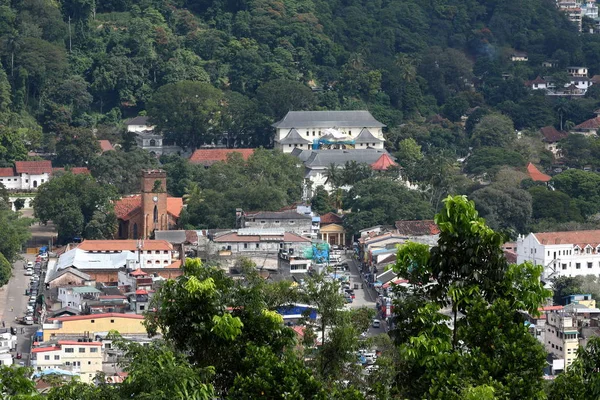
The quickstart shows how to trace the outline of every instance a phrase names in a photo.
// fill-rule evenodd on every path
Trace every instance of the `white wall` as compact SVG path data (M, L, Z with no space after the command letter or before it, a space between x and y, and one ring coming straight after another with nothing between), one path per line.
M127 125L127 131L130 132L139 132L147 130L153 130L154 127L145 125Z

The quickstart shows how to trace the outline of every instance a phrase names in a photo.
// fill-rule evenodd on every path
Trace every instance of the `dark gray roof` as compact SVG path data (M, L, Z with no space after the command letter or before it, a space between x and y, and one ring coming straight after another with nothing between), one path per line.
M332 163L337 166L343 166L346 162L353 161L360 163L374 164L383 154L388 154L385 149L355 149L353 150L312 150L309 158L304 163L307 168L317 168L321 167L326 168Z
M137 116L126 121L125 124L128 125L148 125L148 119L150 119L146 116Z
M384 127L385 125L375 119L368 110L354 110L352 111L289 111L283 119L272 125L274 128L296 128L311 127L320 128L351 127Z
M287 136L279 141L280 144L310 144L313 143L309 140L301 136L296 129L291 129Z
M257 219L313 219L310 215L301 214L295 211L282 211L278 212L264 211L260 211L255 213L247 213L246 217Z
M155 240L165 240L172 244L181 244L186 242L186 230L156 230L155 233Z
M305 150L298 148L294 148L290 154L293 156L297 157L300 161L305 162L312 154L313 150Z
M385 141L381 139L374 136L368 129L364 128L356 138L354 143L375 143L382 142Z

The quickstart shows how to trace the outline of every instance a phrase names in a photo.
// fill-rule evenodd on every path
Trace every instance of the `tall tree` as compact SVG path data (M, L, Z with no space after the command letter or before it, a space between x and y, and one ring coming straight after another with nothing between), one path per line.
M158 89L148 104L148 115L158 131L163 133L165 140L173 141L182 147L191 148L196 148L203 144L210 144L220 138L222 113L221 106L223 99L223 93L209 84L204 82L180 81L181 82L166 84Z

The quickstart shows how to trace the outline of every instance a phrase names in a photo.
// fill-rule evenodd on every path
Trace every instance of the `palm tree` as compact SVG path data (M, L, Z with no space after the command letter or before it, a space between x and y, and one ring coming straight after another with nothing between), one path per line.
M556 105L555 106L555 111L559 114L560 120L560 130L563 131L563 120L564 114L568 112L569 110L569 104L567 100L563 98L559 98Z
M202 190L196 182L192 182L186 187L185 192L183 196L183 202L187 205L192 202L197 203L201 203L205 200L203 196Z
M326 183L328 183L335 189L339 188L343 183L343 171L338 168L335 164L331 163L327 169L325 173L327 177Z
M416 74L415 59L409 55L402 53L398 53L394 61L394 65L400 69L400 75L402 79L407 82L412 82L416 78Z

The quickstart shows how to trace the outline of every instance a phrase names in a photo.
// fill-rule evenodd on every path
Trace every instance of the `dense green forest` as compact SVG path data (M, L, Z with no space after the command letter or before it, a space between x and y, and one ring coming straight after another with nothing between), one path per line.
M172 139L190 147L214 140L215 128L224 129L248 146L269 145L271 134L268 124L292 108L351 109L368 108L393 131L403 122L418 121L438 113L454 122L468 109L481 105L496 108L511 117L518 129L559 123L551 101L542 96L529 95L522 84L539 74L557 72L569 63L587 65L592 73L600 71L600 38L592 35L579 36L575 28L555 8L552 0L323 1L324 0L184 1L184 0L105 1L65 0L56 2L48 0L0 1L0 55L4 71L0 71L0 110L5 147L4 163L26 157L26 149L12 149L9 145L22 138L27 149L42 149L54 153L57 138L69 136L68 127L95 128L97 137L113 139L122 119L153 109L152 118ZM446 133L445 137L432 138L430 146L452 148L465 153L467 141ZM590 114L589 100L576 101L562 119L578 122ZM192 131L164 117L201 111ZM176 108L169 95L185 97L200 93L203 100L181 111ZM514 64L508 59L512 49L528 51L530 63ZM540 67L545 59L556 59L560 65L555 72Z

